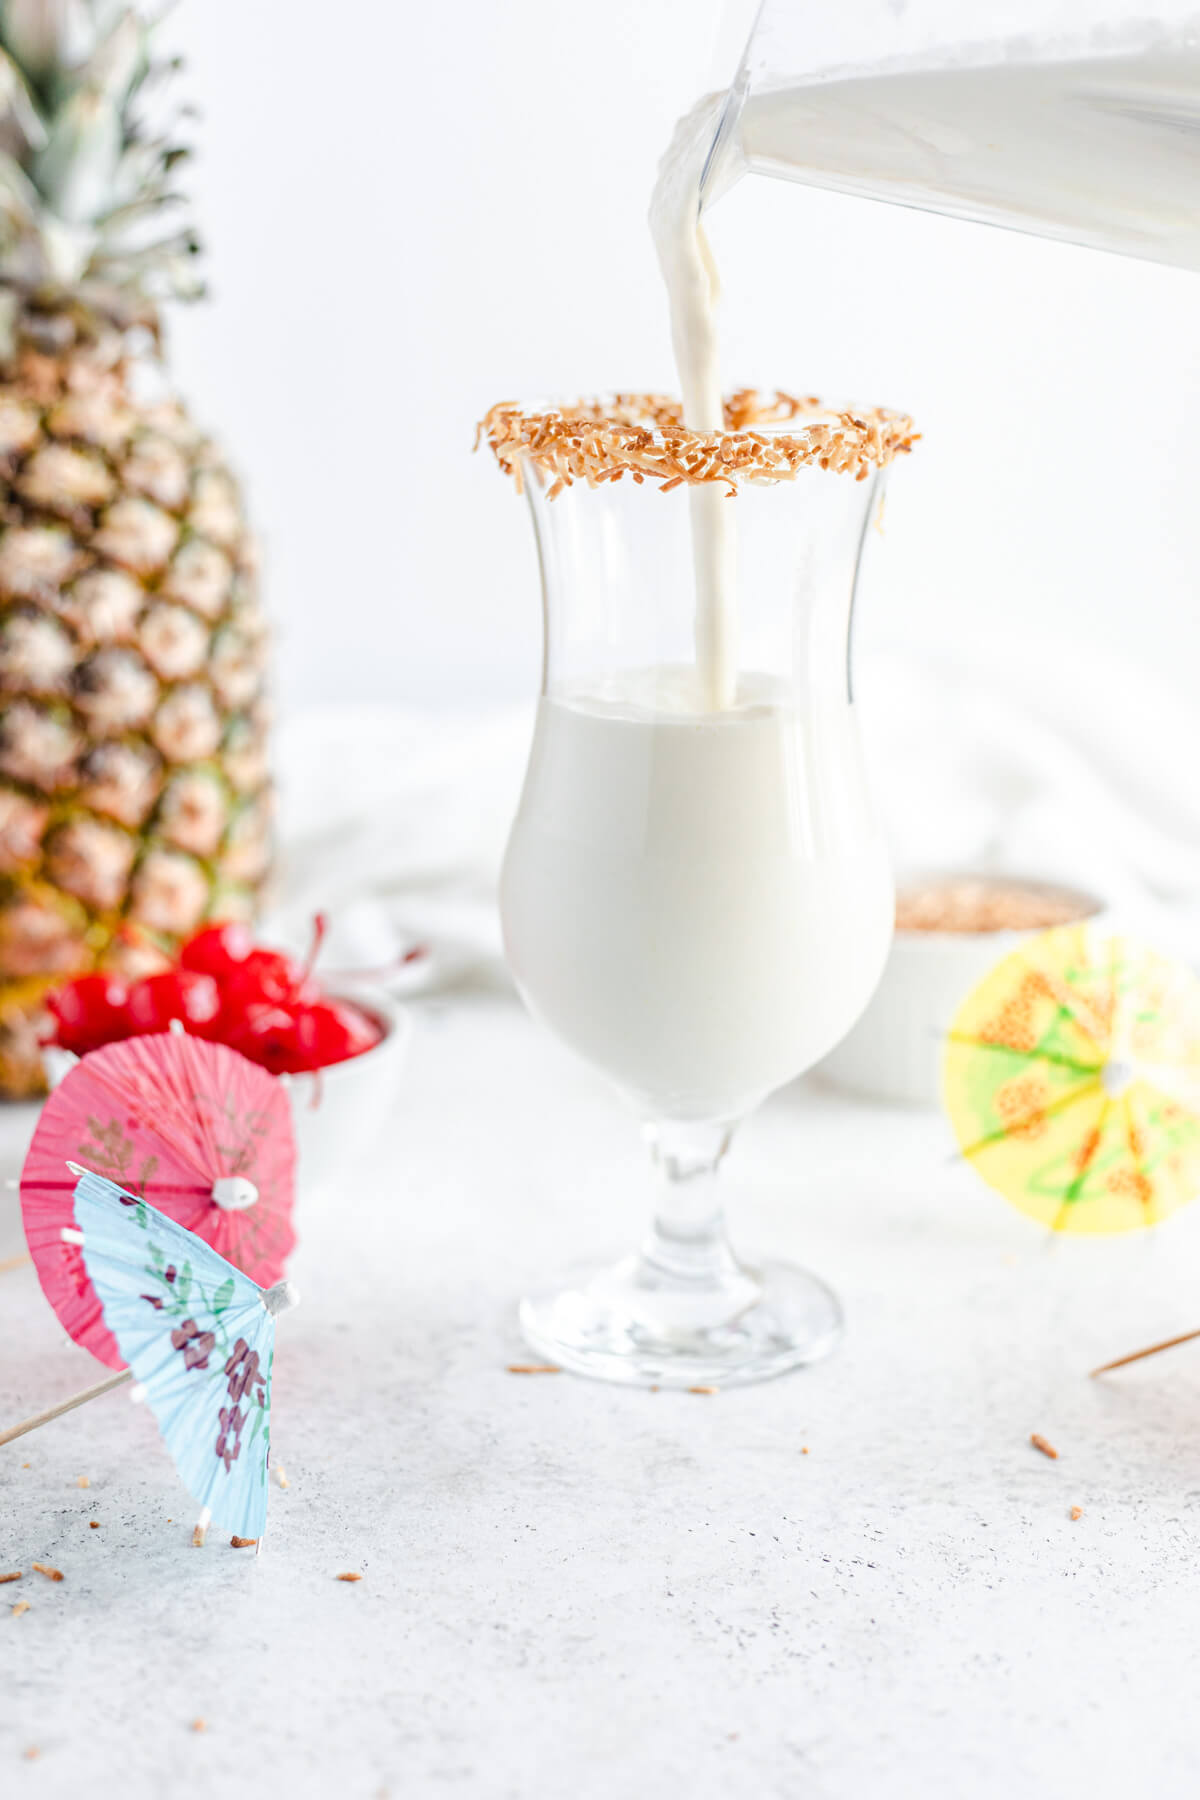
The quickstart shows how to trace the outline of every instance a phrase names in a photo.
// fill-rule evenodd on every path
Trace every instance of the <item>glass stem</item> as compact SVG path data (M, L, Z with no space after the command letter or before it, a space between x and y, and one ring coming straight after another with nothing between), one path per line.
M742 1273L727 1239L717 1172L732 1138L737 1122L667 1122L647 1123L643 1132L658 1176L655 1213L649 1235L642 1246L641 1257L647 1273L669 1285L693 1285L710 1288Z

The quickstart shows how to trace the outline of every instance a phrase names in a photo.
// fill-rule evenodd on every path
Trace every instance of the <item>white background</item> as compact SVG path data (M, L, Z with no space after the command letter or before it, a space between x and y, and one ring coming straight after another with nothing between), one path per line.
M601 6L545 0L398 1L185 0L169 27L190 60L189 84L203 111L193 186L210 255L213 302L173 317L175 365L197 411L220 432L247 478L268 551L283 703L504 698L532 693L538 661L535 562L524 512L489 462L470 454L474 419L497 398L672 382L665 310L644 217L655 166L674 120L709 78L714 0L608 0ZM878 558L859 641L867 657L898 641L987 665L996 651L1056 663L1078 699L1092 652L1118 656L1190 697L1200 646L1195 579L1200 375L1195 348L1200 282L1186 274L755 179L741 183L712 216L712 235L725 276L729 382L757 381L909 408L927 435L891 488L887 554Z

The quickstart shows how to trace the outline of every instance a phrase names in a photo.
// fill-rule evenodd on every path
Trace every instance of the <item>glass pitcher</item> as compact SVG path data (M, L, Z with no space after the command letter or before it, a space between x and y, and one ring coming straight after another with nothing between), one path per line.
M763 0L715 130L701 185L701 208L709 206L745 172L761 173L1189 268L1200 268L1200 15L1195 0L1160 0L1136 16L1127 0L987 0L986 6L955 0L851 0L826 8L794 0Z

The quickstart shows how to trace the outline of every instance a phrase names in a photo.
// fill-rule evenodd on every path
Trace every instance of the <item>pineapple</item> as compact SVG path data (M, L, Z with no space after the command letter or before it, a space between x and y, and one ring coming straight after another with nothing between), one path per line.
M208 918L251 916L270 861L264 690L265 641L255 558L234 476L171 391L161 351L159 302L197 294L192 231L177 222L176 168L186 154L168 122L154 122L175 65L156 58L151 24L121 0L0 0L0 1094L24 1095L42 1087L35 1032L43 993L62 977L98 966L135 974L161 967L182 938Z

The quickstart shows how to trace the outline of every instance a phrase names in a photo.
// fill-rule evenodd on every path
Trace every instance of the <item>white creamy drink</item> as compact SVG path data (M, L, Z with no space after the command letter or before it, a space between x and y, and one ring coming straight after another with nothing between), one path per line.
M503 874L501 899L508 959L526 1001L560 1037L632 1095L647 1117L735 1117L814 1062L839 1039L865 1005L881 971L892 929L892 893L884 847L870 813L852 709L842 705L802 719L770 678L742 676L733 705L717 714L707 709L693 669L657 669L612 679L599 690L542 699L526 783Z
M719 288L718 274L700 221L700 180L725 98L707 95L678 124L660 168L651 203L650 226L667 289L673 345L686 424L699 432L720 432L724 424L716 316ZM695 639L698 682L706 704L715 711L731 703L737 676L736 522L725 487L706 483L689 492L696 591Z
M796 595L791 540L781 537L779 566L756 573L780 614L797 620L773 675L739 666L738 527L744 497L711 480L687 491L695 600L693 664L599 671L591 680L551 681L540 705L526 781L501 878L501 907L508 961L526 1001L562 1039L619 1085L648 1118L661 1121L735 1119L822 1057L862 1012L881 972L892 932L893 896L884 843L869 806L854 712L846 691L846 635L853 568L805 574L814 591ZM650 220L667 287L686 426L706 434L724 431L716 323L717 278L700 225L700 179L724 97L704 99L678 127L659 173ZM589 570L612 557L612 592L595 595L594 617L623 602L621 564L612 545L597 537ZM680 502L646 493L639 507L676 507ZM830 473L820 482L853 483L853 475ZM809 416L788 428L802 434Z

